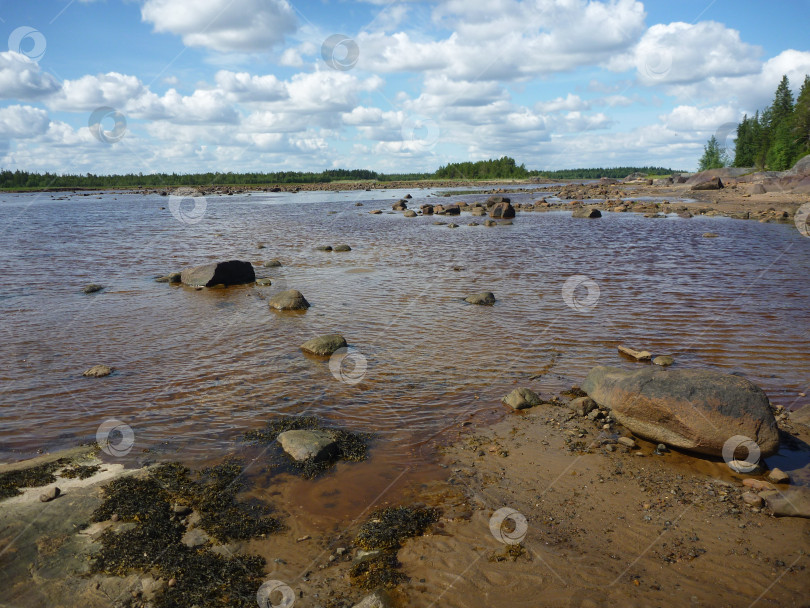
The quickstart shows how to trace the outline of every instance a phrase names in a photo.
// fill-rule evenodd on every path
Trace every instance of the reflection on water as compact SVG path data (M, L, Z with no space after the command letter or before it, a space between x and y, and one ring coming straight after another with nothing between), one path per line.
M16 459L93 438L100 423L112 417L128 423L135 432L135 455L147 447L194 464L231 450L238 436L278 413L315 413L348 428L374 431L378 438L366 481L387 470L373 486L388 483L407 465L417 470L434 435L471 417L501 412L499 397L520 384L551 394L581 381L594 364L632 365L616 355L617 343L675 356L678 365L707 367L744 374L767 391L772 401L792 408L805 403L810 365L810 242L790 226L709 218L647 220L635 214L607 214L599 221L573 220L567 212L519 213L512 226L466 226L484 218L454 218L460 229L432 224L443 217L405 218L398 214L369 215L371 208L388 209L405 191L259 194L208 198L205 216L196 224L182 224L171 215L166 197L117 194L56 200L49 194L0 195L0 245L5 272L0 291L0 342L2 394L1 459ZM153 282L153 278L189 265L227 259L260 260L281 259L282 268L256 268L274 284L199 291ZM337 381L326 361L304 356L298 346L315 335L340 332L368 364L361 383ZM562 288L573 274L588 277L600 286L597 305L577 310L564 304ZM280 314L267 308L266 296L287 287L300 290L313 306L304 314ZM493 291L499 300L493 308L468 305L461 298L480 291ZM118 368L114 376L99 380L81 378L81 372L99 362ZM350 243L349 253L314 251L317 245ZM100 294L84 295L80 289L91 281L107 286ZM431 193L413 191L415 206ZM535 200L531 194L516 194L512 201ZM462 195L459 200L480 200L486 196ZM719 238L702 238L711 229Z

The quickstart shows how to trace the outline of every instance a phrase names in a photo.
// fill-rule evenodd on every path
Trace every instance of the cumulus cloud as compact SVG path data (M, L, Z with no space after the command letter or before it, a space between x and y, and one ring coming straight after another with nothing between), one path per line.
M50 74L42 72L38 63L34 62L25 55L11 51L0 52L0 99L21 100L34 100L43 98L50 95L59 90L60 85Z
M43 134L47 131L50 120L46 111L29 106L14 105L0 108L0 139L29 138Z
M153 24L154 30L161 33L170 33L181 36L184 44L190 47L201 47L221 52L254 52L267 50L282 42L286 35L295 31L297 23L293 10L286 0L146 0L141 10L142 19Z
M589 109L590 103L584 100L580 96L569 93L565 98L559 97L553 100L537 102L534 107L537 111L550 113L564 111L577 111Z

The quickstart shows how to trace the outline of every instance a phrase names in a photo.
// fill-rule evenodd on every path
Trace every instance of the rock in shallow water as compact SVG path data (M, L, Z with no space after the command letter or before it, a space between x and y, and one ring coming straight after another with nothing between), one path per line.
M301 345L301 349L310 353L321 356L330 356L339 349L347 346L347 342L343 336L336 334L326 335L310 339Z
M97 378L104 377L110 375L114 370L114 368L106 365L96 365L85 371L82 375L86 377L90 377Z
M708 370L669 370L653 367L632 371L614 367L598 366L590 372L582 387L598 404L611 410L612 417L638 436L678 448L715 456L722 456L725 443L736 436L743 436L755 441L764 457L778 450L779 440L776 424L766 394L758 387L742 377Z
M586 208L578 208L573 211L572 216L574 218L591 218L593 219L602 217L601 211L599 209L591 208Z
M760 494L774 514L778 516L799 517L810 518L810 488L802 487L795 487L784 491L768 492L764 492Z
M89 294L98 292L104 289L104 286L97 284L89 284L82 289L85 294Z
M275 294L268 299L268 305L272 308L278 310L304 310L309 309L310 305L301 292L296 290L287 290Z
M327 459L337 451L337 446L334 435L330 431L318 430L292 430L281 433L277 438L285 452L298 462L310 459L319 460Z
M193 287L211 287L217 285L232 285L250 283L255 282L255 273L251 262L235 260L219 262L193 267L185 268L181 273L181 280L183 284Z
M484 305L491 306L496 302L496 298L492 292L481 292L483 293L475 294L471 295L465 298L465 302L472 304L479 305Z
M525 409L539 405L542 401L539 396L528 388L519 388L514 390L502 398L502 402L516 410Z

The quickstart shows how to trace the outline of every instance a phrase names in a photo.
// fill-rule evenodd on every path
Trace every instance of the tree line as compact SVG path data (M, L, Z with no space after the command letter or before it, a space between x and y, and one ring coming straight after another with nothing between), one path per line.
M784 74L774 94L773 102L767 107L750 117L746 114L736 128L736 137L733 159L723 148L713 135L704 147L704 153L699 162L699 170L704 170L729 166L740 167L755 167L761 170L783 171L789 169L801 158L810 153L810 75L806 75L795 102L788 77Z

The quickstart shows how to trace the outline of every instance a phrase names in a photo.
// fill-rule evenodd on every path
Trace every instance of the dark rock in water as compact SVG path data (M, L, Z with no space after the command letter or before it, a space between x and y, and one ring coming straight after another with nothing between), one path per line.
M347 244L341 244L334 246L333 251L338 252L347 252L352 251L352 248Z
M407 209L407 201L403 199L392 205L392 210L397 211L403 211Z
M181 273L181 280L183 284L193 287L210 287L216 285L230 285L250 283L255 281L255 273L251 263L237 260L219 262L193 267L185 268Z
M89 284L82 289L85 294L89 294L98 292L104 289L104 286L97 284Z
M337 445L334 434L324 430L316 429L312 430L291 430L280 433L277 438L285 452L297 461L304 461L309 459L320 460L326 460L337 453Z
M176 284L181 282L181 272L174 272L167 275L155 279L155 281L161 283L165 283Z
M310 339L301 345L301 349L310 353L321 356L330 356L339 349L347 346L347 342L343 336L336 334L326 335Z
M444 208L445 215L456 216L461 214L461 210L458 204L448 205L448 206Z
M106 365L96 365L85 371L82 375L86 377L91 377L98 378L107 376L111 374L114 370L114 368Z
M678 448L714 456L723 456L724 444L735 436L748 437L757 444L763 457L772 454L779 448L779 438L776 423L766 395L761 389L746 379L733 375L707 370L666 370L656 366L634 371L600 365L592 370L581 387L600 405L611 410L611 416L637 436ZM745 446L740 446L741 454L735 454L734 458L747 457Z
M496 302L496 298L492 292L482 292L482 293L471 295L465 298L465 302L478 305L492 305Z
M494 218L507 219L515 217L515 210L509 202L501 202L493 205L489 212L489 217Z
M434 212L434 206L431 204L424 204L420 206L423 215L432 215Z
M487 219L489 220L485 220L483 224L486 227L493 227L497 226L497 223L493 220Z
M602 216L600 209L581 207L573 210L572 217L577 218L601 218Z
M412 199L412 196L409 194L407 194L402 198L407 199Z
M525 409L539 405L542 401L539 396L528 388L519 388L514 390L502 398L502 402L510 406L515 410Z
M456 228L460 227L458 225L454 223L450 223L449 225L448 223L448 228Z
M310 307L309 303L299 291L295 290L287 290L275 294L269 298L268 303L271 308L278 310L304 310Z
M411 210L406 210L402 216L410 218L417 217L417 213L415 211Z
M722 189L724 186L720 178L716 177L717 178L710 179L694 184L690 189L694 191L717 190Z
M323 251L328 252L333 250L332 246L328 245L323 245L315 247L316 252L317 251Z
M268 261L263 264L264 267L281 267L282 263L277 259L273 259L273 260Z
M485 201L485 205L488 209L497 204L504 203L511 203L511 199L509 197L499 196L491 196Z

